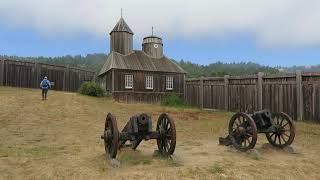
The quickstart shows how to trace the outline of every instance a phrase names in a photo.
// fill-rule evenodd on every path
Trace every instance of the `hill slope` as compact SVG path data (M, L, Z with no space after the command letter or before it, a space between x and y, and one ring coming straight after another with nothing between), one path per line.
M271 179L319 179L320 145L319 140L320 134L319 125L301 123L297 123L297 136L292 146L296 149L301 150L301 154L291 154L283 150L276 150L263 145L267 141L264 135L259 136L255 149L261 153L261 159L246 153L237 152L231 148L218 145L218 137L226 134L228 121L232 113L202 111L195 109L185 109L167 108L155 105L129 104L117 103L110 99L89 97L71 93L49 91L49 101L41 101L40 90L8 88L0 87L0 179L146 179L150 180L155 179ZM142 111L152 115L154 125L160 113L167 112L175 121L177 132L177 144L174 159L170 160L152 156L157 145L155 141L142 142L136 151L128 149L120 151L117 157L121 163L121 168L112 168L105 155L103 142L100 138L104 127L104 119L109 111L117 117L118 126L121 130L131 115Z

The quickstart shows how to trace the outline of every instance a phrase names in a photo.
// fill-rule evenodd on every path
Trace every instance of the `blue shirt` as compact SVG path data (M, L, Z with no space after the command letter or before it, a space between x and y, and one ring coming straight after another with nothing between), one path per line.
M47 89L51 88L51 84L49 80L45 79L43 79L40 84L40 88L44 90L49 90Z

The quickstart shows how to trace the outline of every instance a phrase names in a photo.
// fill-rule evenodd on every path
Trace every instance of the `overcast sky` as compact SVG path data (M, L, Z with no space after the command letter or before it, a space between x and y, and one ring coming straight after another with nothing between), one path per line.
M155 34L163 38L166 55L177 60L183 59L202 64L209 64L219 60L226 62L250 61L275 66L305 65L320 64L320 0L314 0L232 0L163 0L159 1L147 0L131 0L119 1L97 0L0 0L0 54L27 56L58 56L70 54L109 53L109 33L120 17L120 9L123 8L123 17L134 32L134 49L141 49L141 42L143 37L151 34L151 26L155 26Z

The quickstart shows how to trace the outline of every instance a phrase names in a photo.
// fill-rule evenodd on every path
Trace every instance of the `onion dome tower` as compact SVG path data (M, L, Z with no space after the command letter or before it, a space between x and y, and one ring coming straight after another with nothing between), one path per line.
M133 52L133 34L134 34L121 15L121 17L113 29L110 33L110 52L114 51L124 55L131 54L129 53Z
M162 39L159 37L153 35L153 26L152 29L152 35L144 38L143 41L142 46L142 50L148 55L154 58L159 58L163 57L163 46Z

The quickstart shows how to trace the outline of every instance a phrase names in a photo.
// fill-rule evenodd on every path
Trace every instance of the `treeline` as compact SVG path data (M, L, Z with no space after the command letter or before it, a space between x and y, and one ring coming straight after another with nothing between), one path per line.
M320 72L320 65L314 65L312 66L295 66L284 68L282 69L286 72L295 72L297 70L301 70L305 72Z
M277 68L266 66L260 65L256 63L250 62L232 63L228 63L218 62L207 65L200 65L187 61L182 60L175 63L179 64L184 70L188 71L187 78L194 78L203 76L206 77L214 76L235 75L255 74L259 72L262 72L270 74L279 72ZM76 55L78 56L70 56L70 55L59 57L28 57L6 56L0 56L0 58L5 58L26 61L31 61L62 65L66 66L82 68L91 70L95 71L99 71L103 65L108 55L100 53L102 54L89 54L86 56Z
M90 70L97 71L102 67L107 57L107 55L100 53L102 54L89 54L85 56L78 55L74 56L66 55L68 56L54 57L28 57L8 56L0 56L0 58L4 58L18 60L26 61L41 62L45 63L61 65L73 67L76 67Z
M256 74L259 72L263 72L267 74L279 73L278 69L272 67L260 65L256 63L251 62L229 63L225 63L218 61L218 62L207 65L200 65L193 63L189 61L185 61L181 60L181 61L177 63L185 70L188 72L187 76L188 78L201 77L201 76L208 77L217 77L215 76L221 77L225 75L233 75L231 76L241 75Z

